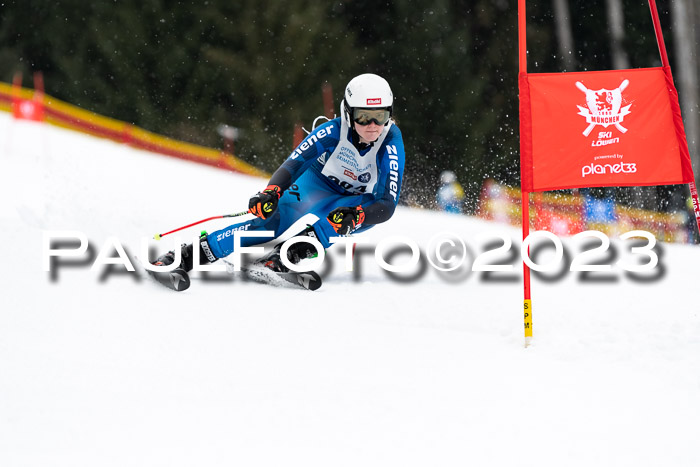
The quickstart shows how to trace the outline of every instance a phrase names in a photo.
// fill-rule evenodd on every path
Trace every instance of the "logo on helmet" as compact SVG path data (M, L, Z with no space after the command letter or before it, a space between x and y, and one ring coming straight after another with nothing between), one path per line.
M368 98L367 101L367 105L381 105L381 98Z

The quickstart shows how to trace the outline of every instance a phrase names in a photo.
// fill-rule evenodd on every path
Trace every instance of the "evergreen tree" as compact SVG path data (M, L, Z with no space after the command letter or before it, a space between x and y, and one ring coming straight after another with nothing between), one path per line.
M291 152L293 128L298 121L309 128L314 117L324 112L321 85L332 84L336 110L348 80L359 73L372 72L385 76L395 92L395 114L404 135L408 155L403 199L431 206L441 170L453 170L465 186L471 208L475 208L483 181L490 177L509 184L519 183L517 3L506 0L340 0L332 2L252 0L178 0L97 0L87 3L77 0L6 0L0 7L0 79L10 82L15 71L23 71L26 86L32 71L43 71L47 93L73 104L171 137L215 147L223 144L216 128L222 123L241 129L235 155L270 172ZM573 63L578 71L610 68L612 64L611 34L606 19L606 0L568 2L574 49ZM563 72L555 28L552 0L528 0L528 71L533 72ZM660 63L646 0L621 0L625 18L624 48L632 67L656 66ZM674 59L668 0L657 1L672 63Z

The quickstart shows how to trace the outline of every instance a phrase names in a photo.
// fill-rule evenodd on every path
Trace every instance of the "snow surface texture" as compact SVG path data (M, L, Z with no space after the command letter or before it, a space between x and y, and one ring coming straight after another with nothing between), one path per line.
M533 277L534 341L526 350L523 345L522 290L519 265L511 275L496 272L489 281L477 272L455 282L442 279L430 265L420 279L404 282L389 278L366 252L357 273L344 271L342 246L327 251L333 266L319 292L274 288L221 276L215 282L195 273L190 290L177 294L117 268L90 270L91 260L49 273L42 270L42 234L48 230L84 231L96 255L109 237L116 237L130 254L138 254L141 239L209 216L240 211L266 181L156 155L46 125L14 121L5 113L0 114L0 204L2 304L0 308L0 466L404 466L700 466L700 321L696 291L700 253L698 246L662 245L661 274L650 282L633 281L617 268L609 279L584 282L572 272L550 281ZM378 244L386 236L404 234L425 246L438 232L455 232L474 249L505 234L519 247L519 230L463 216L400 208L392 220L361 236ZM159 253L172 247L166 236L158 246ZM227 223L206 224L210 231Z

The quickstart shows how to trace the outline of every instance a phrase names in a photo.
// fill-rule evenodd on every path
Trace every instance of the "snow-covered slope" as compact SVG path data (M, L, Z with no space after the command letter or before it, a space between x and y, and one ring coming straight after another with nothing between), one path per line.
M513 256L514 272L488 276L475 272L443 278L428 264L423 275L403 280L389 277L374 263L374 247L394 234L410 237L426 251L430 239L442 232L456 233L476 253L486 243L507 235L519 249L518 229L465 217L401 208L391 221L362 235L370 244L358 247L359 269L346 273L340 246L329 249L324 287L316 292L272 288L216 275L213 279L194 274L192 288L178 295L116 267L91 270L92 258L82 256L80 264L60 265L50 273L42 270L43 239L47 231L79 231L85 233L96 256L109 238L116 238L132 256L139 253L141 239L209 216L240 211L266 181L172 159L44 125L15 121L0 113L0 207L2 304L0 308L0 466L362 466L591 466L698 466L700 462L700 318L696 291L700 258L698 246L662 245L660 263L649 281L634 280L617 267L602 280L584 280L569 271L552 280L533 278L534 344L524 349L520 267ZM565 238L566 251L576 253L575 245ZM227 223L207 223L209 232ZM622 260L629 255L613 241ZM158 251L173 246L166 238ZM408 261L401 253L393 261Z

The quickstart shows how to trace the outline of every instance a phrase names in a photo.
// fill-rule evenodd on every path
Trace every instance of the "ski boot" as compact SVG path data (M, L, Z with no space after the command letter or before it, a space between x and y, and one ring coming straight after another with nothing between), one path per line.
M218 259L212 252L207 240L207 235L206 231L202 231L200 235L199 245L200 251L200 264L202 265L212 263ZM176 269L181 269L187 272L191 271L193 268L193 244L181 244L181 259L180 263ZM152 264L159 266L165 265L163 266L171 265L175 260L175 251L169 251L156 259Z
M291 271L282 262L280 258L282 243L275 246L271 252L253 262L254 265L263 266L275 272L282 273L287 273ZM287 251L287 260L293 264L298 264L302 259L313 258L317 256L317 252L313 245L304 242L300 242L291 246ZM313 229L310 225L298 236L307 236L315 238L316 236Z
M177 269L182 269L189 272L193 267L193 262L192 258L193 246L192 244L183 244L181 246L181 260ZM158 266L167 266L172 264L175 260L175 251L170 251L158 257L152 264Z
M190 279L188 274L193 268L193 244L181 244L181 259L179 265L173 270L168 272L160 271L147 271L158 282L167 287L176 291L183 291L190 287ZM200 254L200 264L207 264L217 259L212 253L207 240L207 235L205 231L202 231L199 242ZM169 251L156 259L152 264L159 266L168 266L173 264L175 260L175 251Z

